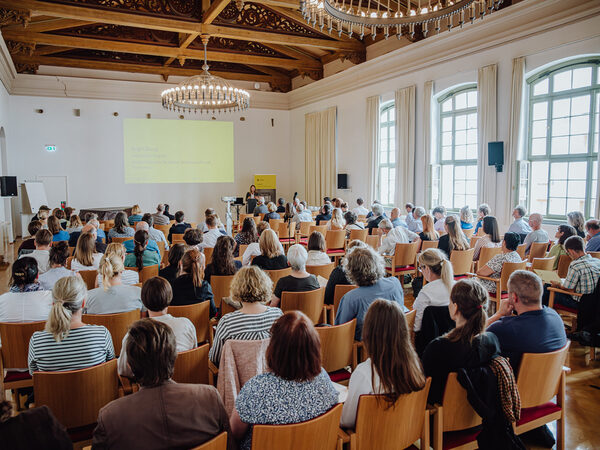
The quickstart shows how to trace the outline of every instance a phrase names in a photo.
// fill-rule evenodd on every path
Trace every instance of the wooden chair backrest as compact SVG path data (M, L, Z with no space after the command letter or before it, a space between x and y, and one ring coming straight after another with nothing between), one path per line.
M366 219L367 215L357 215L357 220L362 222L366 221Z
M205 258L205 264L207 265L211 263L214 249L213 247L204 247L203 251Z
M325 232L326 250L334 250L343 249L345 246L345 240L346 230L329 230Z
M215 306L220 309L223 297L230 297L230 288L234 275L212 275L210 282L214 297Z
M484 266L495 256L502 252L502 247L482 247L480 251L478 263L478 267L480 268Z
M521 258L521 259L525 259L525 253L527 245L525 244L520 244L517 248L517 252Z
M563 368L568 352L570 341L568 341L566 346L554 352L533 354L534 353L524 353L522 357L517 378L517 385L521 399L521 408L527 408L537 406L548 402L557 394Z
M433 248L438 248L439 241L437 240L431 240L429 241L421 241L421 251L428 250L426 249Z
M474 228L470 228L472 229L464 229L462 230L466 237L469 239L473 236L474 232Z
M341 299L346 293L352 290L357 288L359 286L353 285L343 285L339 284L341 285L336 285L334 291L334 312L337 313Z
M204 342L209 340L210 332L210 324L209 319L210 305L210 301L204 301L202 302L190 305L176 306L168 306L168 313L175 317L187 317L194 325L196 329L197 342Z
M353 349L356 324L356 318L348 322L341 325L325 327L316 327L316 330L319 335L321 344L322 367L328 372L337 371L352 364Z
M600 259L600 251L589 251L591 252L586 252L588 253L594 258Z
M351 229L350 232L349 239L350 241L355 240L359 240L363 242L365 242L368 235L368 230L366 229Z
M572 258L567 254L565 254L560 256L557 271L557 275L561 278L565 278L567 274L569 266L572 261Z
M273 287L274 289L276 285L278 280L283 277L286 276L290 275L292 270L290 266L288 268L276 270L265 270L265 271L269 276L271 279L273 283Z
M262 219L259 214L258 216L253 216L253 220L254 220L256 225L258 225L262 220Z
M184 239L183 238L184 234L183 233L179 233L175 234L175 233L171 235L172 237L172 242L173 244L178 243L185 243Z
M280 239L288 239L294 237L295 229L295 223L290 222L284 223L283 221L279 221L275 226L271 226L272 229L278 233Z
M475 235L480 236L481 236L481 237L485 235L485 231L483 230L483 226L481 226L478 230L477 234Z
M227 432L223 430L223 432L201 445L194 448L190 450L227 450Z
M306 270L307 272L316 276L321 276L326 279L329 279L330 276L335 267L335 262L331 262L331 263L323 265L307 265Z
M248 217L253 218L253 214L252 214L243 213L239 215L239 227L240 231L242 229L244 220Z
M209 384L208 365L209 342L203 345L187 351L178 352L174 367L174 372L172 378L176 383L205 384Z
M418 242L404 243L397 243L395 247L394 255L393 256L392 267L415 265L416 257L419 247L419 242Z
M94 289L95 287L95 283L97 278L98 272L97 270L84 270L78 272L86 284L88 290Z
M88 324L101 325L107 328L111 335L116 356L120 355L122 343L122 341L132 323L140 319L140 310L135 310L112 314L83 314L83 322Z
M123 244L126 241L133 240L133 237L112 237L111 240L111 242L115 243L119 243Z
M165 236L165 238L167 237L171 226L170 224L164 225L160 225L154 224L153 227L157 230L161 231Z
M380 247L381 243L381 235L377 234L375 235L367 235L365 240L366 244L372 247L372 248L376 250Z
M315 324L319 323L324 304L324 292L325 288L322 287L313 291L293 292L282 292L280 305L283 312L297 310L302 312L307 315L310 320Z
M275 230L279 229L279 224L283 223L283 219L269 219L269 224L271 229Z
M414 329L414 325L416 317L416 309L414 309L404 314L405 315L405 319L407 323L407 327L410 333L411 332L412 333Z
M471 248L467 250L452 250L450 257L450 261L453 267L454 275L461 275L472 271L473 257L475 249Z
M36 406L48 406L58 421L68 429L80 427L96 423L100 409L110 402L118 398L118 390L117 359L112 360L89 368L71 371L49 372L34 372L33 379Z
M252 450L337 450L338 432L342 409L342 404L337 404L327 412L311 420L295 424L277 425L254 425L252 439Z
M0 340L2 345L0 348L0 356L3 368L24 368L28 367L28 351L30 339L34 332L44 330L45 325L45 321L35 321L37 322L15 323L0 322ZM0 377L4 377L4 373L0 373Z
M544 258L548 247L548 242L535 242L531 244L531 245L529 253L529 262L532 262L534 258Z
M135 271L139 273L139 281L143 284L147 280L154 277L158 276L159 270L159 265L153 265L149 266L144 266L141 272L137 267L129 267L128 270Z
M299 232L302 237L308 237L310 233L310 228L317 225L315 221L310 222L306 221L308 222L300 222L300 225Z
M324 236L325 236L327 229L326 230L327 226L325 225L312 225L309 227L309 231L308 235L309 235L316 231L320 232Z
M472 236L470 239L470 248L474 248L478 240L482 238L478 236Z
M158 241L156 242L159 249L161 260L161 262L163 258L166 250L165 243L164 241Z
M457 379L457 372L451 372L448 376L442 402L443 426L443 431L455 431L468 429L480 425L482 421L481 417L474 410L467 399L467 392L460 384Z
M533 258L532 263L531 269L533 270L537 269L542 270L549 270L549 271L553 270L554 263L555 259L555 257L545 257L543 258Z
M502 268L500 279L500 288L501 292L507 292L507 286L508 280L511 274L517 270L525 270L527 261L523 261L519 263L513 263L507 262L503 263Z
M421 437L426 413L426 403L431 381L429 377L423 389L407 394L401 395L393 406L389 407L384 397L375 395L361 395L359 399L355 429L358 449L377 449L381 450L402 449L410 446Z
M249 245L250 244L240 244L239 247L239 257L242 257L245 252L247 249Z

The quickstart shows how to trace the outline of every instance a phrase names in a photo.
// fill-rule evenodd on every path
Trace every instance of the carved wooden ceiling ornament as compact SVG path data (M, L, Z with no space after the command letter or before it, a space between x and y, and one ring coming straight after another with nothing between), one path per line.
M202 0L45 0L52 3L69 4L83 5L109 9L122 9L127 11L164 16L174 16L191 19L201 19L202 15Z
M0 8L0 26L3 26L15 24L22 24L26 27L31 19L31 14L29 11L13 9Z

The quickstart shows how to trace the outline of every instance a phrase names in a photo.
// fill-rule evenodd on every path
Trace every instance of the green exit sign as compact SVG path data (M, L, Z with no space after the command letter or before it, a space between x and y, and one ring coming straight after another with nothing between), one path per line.
M56 152L57 148L56 146L52 145L46 145L45 148L46 151L49 152Z

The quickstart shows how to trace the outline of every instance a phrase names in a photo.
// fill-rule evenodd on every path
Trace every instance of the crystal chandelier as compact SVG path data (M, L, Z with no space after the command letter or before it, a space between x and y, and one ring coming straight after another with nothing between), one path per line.
M337 31L339 35L346 33L351 37L355 32L363 39L366 29L370 30L372 38L375 38L378 29L382 29L386 39L391 34L395 34L399 38L404 34L414 37L416 25L420 25L425 37L431 29L438 33L442 28L442 24L449 30L455 26L461 26L467 21L472 22L477 18L482 18L498 9L503 0L344 0L300 0L300 9L307 22L323 30L326 26L328 32Z
M231 86L229 82L220 77L212 75L208 72L209 67L207 63L207 47L209 36L203 34L201 38L204 46L204 56L203 73L192 77L180 83L176 87L165 90L161 93L162 105L165 109L181 112L207 112L215 113L241 111L248 108L250 95L247 91Z

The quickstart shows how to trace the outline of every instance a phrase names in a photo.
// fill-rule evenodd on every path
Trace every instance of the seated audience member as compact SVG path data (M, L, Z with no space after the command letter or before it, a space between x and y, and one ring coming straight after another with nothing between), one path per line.
M149 250L148 247L149 243L148 232L143 230L138 230L134 236L134 249L133 253L127 253L124 263L125 267L137 267L138 271L140 271L147 266L160 265L161 258L158 252Z
M585 224L585 219L583 215L580 211L574 211L567 213L568 224L573 227L576 231L577 235L585 239L586 235Z
M100 224L95 214L94 213L92 218L88 220L87 224L93 226L95 230L96 236L96 242L100 243L102 244L107 238L107 237L104 231L100 228Z
M97 270L99 267L100 260L102 257L102 253L96 252L95 249L95 243L94 234L86 233L80 236L74 251L71 263L71 269L76 271Z
M564 246L568 254L572 259L568 269L567 275L562 283L552 282L553 287L580 294L589 294L593 293L598 283L600 276L600 259L594 258L584 250L585 241L578 236L572 236L566 240ZM554 303L578 310L579 298L567 294L559 293L555 293ZM547 306L549 297L549 292L545 290L543 302Z
M326 230L343 230L346 224L345 220L343 216L341 208L335 208L332 212L332 217L327 226Z
M56 371L77 370L96 365L114 359L115 355L111 335L104 326L88 325L82 322L82 312L87 294L86 285L80 277L65 277L56 282L52 291L54 302L46 323L44 331L34 332L30 340L28 357L29 371L32 376L35 371Z
M67 242L58 242L51 247L49 254L49 269L43 274L39 276L38 281L44 290L51 290L56 282L61 278L71 276L75 276L75 272L66 268L66 264L70 253Z
M177 243L172 246L169 252L168 257L168 265L164 268L159 270L159 276L166 279L172 286L174 281L177 277L179 272L179 264L181 259L185 253L186 249L185 244Z
M229 236L220 236L217 240L213 251L211 263L208 264L204 272L204 278L209 284L211 281L211 275L222 276L234 275L242 266L241 261L235 260L233 252L235 241Z
M334 268L330 275L325 289L324 298L325 304L332 305L334 304L335 287L338 285L349 285L351 284L343 268L343 263ZM358 240L353 240L348 243L345 256L346 258L353 248L366 248L367 244Z
M285 208L285 199L283 198L278 198L277 203L276 213L285 213L286 209Z
M180 306L201 303L206 301L210 301L210 317L214 317L217 312L213 298L213 294L211 286L204 278L205 259L203 254L198 250L194 248L185 252L179 263L180 269L178 276L172 283L173 295L172 306Z
M287 276L280 278L276 284L271 302L271 306L279 306L281 297L283 292L297 292L312 291L320 288L319 282L315 276L306 272L307 259L308 255L304 247L299 244L293 244L288 251L288 261L292 269L291 274Z
M297 227L299 227L299 223L302 222L312 222L313 220L311 212L305 208L305 206L301 203L299 203L296 207L297 212L292 219L292 222L297 222Z
M435 220L434 227L435 231L440 233L445 232L445 228L446 208L443 206L437 206L432 210L432 214Z
M402 226L400 227L408 228L408 226L405 221L400 218L400 209L396 207L391 210L390 217L390 222L391 220L393 226L396 227Z
M263 271L256 267L251 266L241 269L235 276L231 285L231 296L234 301L241 303L241 309L224 315L218 322L212 346L209 353L209 358L218 368L222 349L225 342L230 339L239 340L260 340L269 338L272 325L283 313L279 308L264 305L271 299L273 286L270 277Z
M65 211L59 208L57 208L56 212L52 214L57 218L62 229L62 230L66 230L67 224L68 222L65 217L66 217Z
M439 239L439 234L435 231L434 224L434 220L432 216L428 214L424 214L421 218L422 226L422 230L419 234L419 239L427 241L434 241Z
M170 222L169 218L164 214L165 209L165 205L161 203L157 206L156 210L157 212L151 215L153 220L153 223L157 225L168 225Z
M549 242L549 237L546 231L541 228L542 223L543 219L542 215L538 213L534 213L529 216L529 224L532 230L525 238L523 243L526 244L526 254L528 254L532 243L537 242L545 243Z
M271 228L267 222L262 221L256 226L258 237L256 241L248 245L246 250L242 257L242 265L247 266L251 264L252 258L261 254L260 244L258 242L260 235L266 230ZM278 239L277 242L280 254L284 254L284 250L281 243Z
M103 257L110 257L115 255L122 260L124 265L126 254L125 249L123 245L118 243L110 243L107 247ZM121 274L121 281L123 285L133 285L139 283L139 274L137 271L125 269ZM99 272L96 281L96 287L103 287L103 276L101 272Z
M508 282L508 288L509 298L501 300L499 310L487 320L487 331L496 335L500 344L501 354L509 359L514 372L517 373L523 353L545 353L558 350L566 345L567 339L562 319L555 310L542 305L543 286L540 277L531 271L519 270L512 273Z
M38 212L32 217L31 221L39 221L41 215L45 215L45 216L47 220L48 215L49 214L46 214L50 212L50 208L46 205L42 205L38 208ZM45 214L39 214L42 213L45 212Z
M257 204L254 210L254 216L260 216L258 215L263 214L265 215L269 212L267 207L265 204L264 197L262 196L258 196L257 199Z
M243 245L250 245L251 243L258 242L258 234L255 220L251 217L246 217L242 224L242 228L240 232L236 234L234 240L236 245L235 246L234 255L235 257L239 256L240 246Z
M361 198L356 199L357 206L352 211L356 216L360 216L362 215L366 216L369 212L369 210L363 206L364 202L365 201Z
M64 208L65 218L68 221L75 211L75 208L66 206L68 207L66 207Z
M129 225L134 226L138 221L142 220L142 210L139 205L138 206L137 204L132 207L131 214L128 218Z
M368 218L367 227L369 230L369 234L373 234L373 229L378 228L381 221L385 219L383 206L377 202L372 205L372 217Z
M563 255L568 255L564 247L564 243L569 237L577 235L576 229L571 226L562 224L558 226L557 231L555 236L557 240L548 253L548 257L554 257L553 270L557 270L560 258Z
M600 251L600 221L592 219L586 222L585 225L586 233L587 231L588 241L586 247L586 252L595 252Z
M405 210L408 216L409 215L413 212L413 211L415 208L414 204L410 202L407 202L405 205Z
M295 206L291 203L287 202L285 206L283 219L285 224L286 223L291 222L295 214Z
M487 318L486 312L488 299L486 289L475 279L464 279L457 282L451 290L449 309L451 318L455 321L456 327L445 335L437 338L428 344L422 358L425 375L432 378L428 399L428 403L441 403L449 372L456 372L460 369L474 368L489 365L490 361L500 355L500 346L495 335L484 331Z
M112 253L109 255L104 255L100 261L99 272L102 277L102 286L89 291L87 300L83 310L87 314L111 314L129 311L137 309L142 309L141 296L141 287L129 285L123 285L121 276L124 270L123 259L117 254Z
M208 227L208 231L203 235L203 241L200 245L202 251L206 247L212 248L216 245L217 239L223 235L218 228L218 220L216 215L210 215L206 220L206 226Z
M404 293L399 280L395 277L384 278L385 272L383 258L371 248L357 248L344 258L343 266L349 280L358 287L347 293L342 297L335 319L335 325L339 325L350 321L356 317L357 321L355 339L361 340L363 323L365 314L372 302L379 298L387 299L398 303L407 311L404 307Z
M267 221L271 219L280 219L280 217L278 213L277 214L277 209L276 205L272 202L269 202L267 205L268 213L264 216L263 220Z
M163 215L164 214L171 222L171 220L175 220L175 216L169 212L169 208L170 208L168 204L164 204L165 208Z
M19 293L40 291L45 290L38 280L38 264L35 258L24 256L13 263L12 268L12 276L9 285L9 292L14 293Z
M479 230L483 225L483 219L491 214L491 210L488 204L483 203L478 207L477 214L478 214L477 221L475 227L474 234L477 234Z
M153 449L175 448L186 449L193 448L208 441L221 433L230 431L227 414L222 401L217 391L213 386L198 384L178 384L171 380L177 355L177 338L171 326L158 320L150 319L143 319L134 323L129 330L125 349L127 356L127 362L135 380L141 387L139 391L113 401L100 410L92 442L92 448L132 449L136 448ZM234 450L233 442L229 442L228 450Z
M38 273L41 274L45 273L49 268L49 257L52 239L52 234L47 229L41 229L36 233L34 242L35 248L32 252L21 256L22 259L25 256L33 258L37 261L37 265Z
M507 262L513 263L517 263L522 261L520 256L516 251L520 241L519 237L516 233L508 232L504 236L502 243L502 253L496 255L483 266L478 269L477 275L494 278L500 278L503 264ZM480 279L479 282L491 293L496 293L496 284L489 280Z
M319 214L315 217L316 225L321 225L321 222L326 222L331 220L332 216L332 208L329 204L325 204L321 209Z
M473 215L471 210L469 206L467 205L463 207L462 207L460 211L460 215L461 227L462 230L473 229Z
M251 264L255 265L264 270L278 270L288 268L288 262L275 232L270 229L265 229L260 235L259 242L260 254L254 257ZM251 248L248 247L247 252Z
M509 226L508 232L512 232L516 233L521 237L521 241L523 242L528 233L532 231L531 227L525 222L524 217L527 213L525 206L517 205L513 210L512 215L514 219L513 223Z
M493 216L486 215L481 221L482 223L482 228L485 235L479 238L475 243L473 260L475 261L479 260L480 254L482 248L494 248L502 246L499 230L497 219Z
M453 250L462 251L470 249L470 243L460 227L458 217L452 215L446 217L444 226L446 234L442 235L439 239L438 244L438 248L446 253L449 259Z
M384 219L379 224L379 228L384 234L381 245L378 250L380 254L387 256L393 256L395 252L396 244L401 243L408 243L416 241L419 239L419 235L409 230L402 227L394 227L389 219ZM387 258L390 259L390 265L391 263L391 258Z
M421 207L415 207L411 212L407 214L406 222L409 230L414 233L419 233L423 231L421 217L425 215L426 213L425 209Z
M175 214L175 224L173 224L169 230L168 241L172 244L172 234L184 234L186 229L191 228L190 224L184 222L185 217L183 211L177 211Z
M28 231L30 238L23 241L19 247L18 252L19 256L21 256L21 250L35 250L35 236L38 231L43 228L41 222L37 221L31 221L28 225Z
M114 222L114 226L108 233L108 238L109 242L115 237L122 238L133 237L135 233L134 229L128 225L127 217L126 213L121 211L115 217Z
M204 235L199 229L188 228L183 235L183 239L188 249L196 248L202 251L202 245L201 245L204 241Z
M55 216L50 216L48 219L48 229L53 236L53 242L64 241L68 241L70 237L69 233L63 230L58 218Z
M208 232L208 228L206 224L206 219L211 216L214 215L216 216L216 211L212 208L209 208L205 209L204 214L205 220L197 225L197 229L204 233ZM222 224L221 224L219 220L218 227L220 230L224 230L224 228Z
M47 224L47 220L50 214L50 210L41 210L41 208L38 212L38 219L41 223L42 225L42 229L46 229L48 228Z
M378 394L384 396L387 405L392 406L401 395L408 394L422 389L425 385L426 380L418 357L411 342L410 333L402 310L396 303L381 299L373 301L366 314L363 329L363 343L368 359L357 366L353 371L349 382L347 399L344 403L341 421L341 426L345 428L355 428L357 411L361 395Z
M348 206L347 202L342 202L340 208L343 214L347 212L348 210Z
M323 265L330 264L331 260L326 251L326 242L323 234L318 231L315 231L310 234L307 245L308 254L308 258L305 264L311 266L318 265Z
M344 214L344 218L346 223L345 230L346 228L346 238L349 239L351 230L364 230L364 224L357 221L357 215L352 211L348 211Z
M83 227L81 220L78 215L74 214L73 213L70 217L68 225L66 229L66 231L70 234L76 232L81 232Z
M164 323L172 329L175 336L176 348L178 353L196 348L197 344L196 328L192 322L186 317L174 317L168 313L168 307L172 300L172 288L168 281L160 277L153 277L145 282L141 290L141 301L148 313L148 317L153 320ZM133 373L127 363L127 340L129 335L127 333L122 340L122 348L118 360L118 374L129 378L133 378Z
M423 275L427 282L419 292L413 304L413 307L416 311L414 326L414 332L420 331L424 311L429 306L448 306L450 299L450 293L454 284L454 275L452 265L442 250L430 248L419 254L418 261L419 270Z
M148 239L147 250L156 253L160 256L160 250L158 246L157 242L150 237L150 228L148 223L142 220L136 223L136 232L141 231L148 233ZM133 253L135 249L135 239L131 239L123 242L126 253Z
M314 418L326 412L338 403L338 395L328 375L321 366L321 356L319 336L308 318L300 311L289 311L282 316L272 325L270 342L266 352L266 360L269 371L252 378L243 386L236 401L236 406L230 419L232 434L241 441L240 450L250 450L252 437L252 424L283 424L303 422Z
M163 242L165 246L165 250L169 250L169 244L163 232L153 227L154 223L154 215L147 213L142 216L142 220L137 223L145 223L149 226L147 230L149 234L149 239L157 243L159 242ZM138 229L136 225L136 232Z

